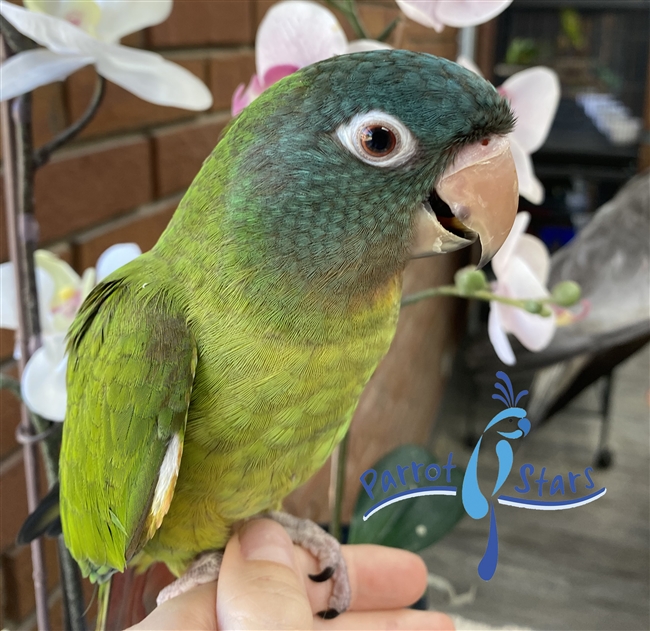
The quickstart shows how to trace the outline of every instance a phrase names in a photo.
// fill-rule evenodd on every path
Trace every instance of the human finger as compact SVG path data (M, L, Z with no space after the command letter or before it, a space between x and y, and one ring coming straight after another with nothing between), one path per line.
M217 583L213 581L194 588L176 597L166 601L151 612L144 620L132 627L127 631L215 631L217 627L215 603L216 599Z
M411 605L419 599L425 591L427 583L427 571L426 566L419 556L407 551L383 546L365 545L342 545L343 557L346 563L351 592L351 603L350 610L368 610L397 609ZM316 583L307 578L309 574L318 574L319 569L315 558L302 548L297 548L296 553L307 592L314 613L328 609L328 601L332 590L331 581Z
M417 631L423 630L432 631L454 631L454 625L451 619L444 614L432 611L423 611L408 609L400 609L384 611L349 611L331 620L321 620L316 617L313 629L322 629L326 631L362 631L366 630L379 631L383 630L398 631L402 630Z
M313 616L294 546L285 530L277 523L267 519L256 519L245 523L231 538L226 547L217 586L217 622L220 629L284 629L312 629Z

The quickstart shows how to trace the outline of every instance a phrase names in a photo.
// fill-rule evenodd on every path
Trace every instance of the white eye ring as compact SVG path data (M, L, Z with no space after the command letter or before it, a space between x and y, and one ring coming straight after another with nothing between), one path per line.
M367 113L355 115L348 123L340 125L336 131L337 137L346 149L360 160L368 164L380 167L394 167L402 165L414 155L417 147L417 142L406 126L394 116L378 110L374 110ZM362 143L363 131L370 127L379 127L387 128L395 137L395 145L391 152L384 156L373 156L366 151Z

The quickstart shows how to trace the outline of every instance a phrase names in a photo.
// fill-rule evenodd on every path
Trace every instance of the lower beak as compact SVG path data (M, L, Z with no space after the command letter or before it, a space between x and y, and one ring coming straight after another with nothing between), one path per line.
M438 184L423 204L418 214L415 239L411 251L412 258L416 258L454 251L480 240L482 250L479 267L484 266L494 255L504 242L513 224L518 205L518 181L508 139L504 137L494 136L468 146L461 150L452 164L443 174Z

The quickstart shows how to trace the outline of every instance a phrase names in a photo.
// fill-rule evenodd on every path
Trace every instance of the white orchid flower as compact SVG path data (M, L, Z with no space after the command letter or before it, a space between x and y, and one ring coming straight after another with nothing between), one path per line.
M478 25L486 22L500 14L511 4L513 0L396 0L399 7L406 16L416 22L439 32L443 31L445 26L460 28Z
M119 40L126 35L166 20L172 10L172 0L24 0L26 9L0 0L0 14L20 32L45 47L21 52L13 56L0 66L0 100L6 100L31 91L40 86L63 79L84 66L94 64L98 74L145 100L159 105L179 107L190 110L204 110L212 106L211 92L196 76L180 66L164 59L161 55L120 45Z
M546 287L550 266L550 258L548 250L541 240L525 232L530 220L530 214L526 212L519 212L510 233L499 251L492 260L492 267L497 279L492 288L492 292L499 296L523 300L537 300L551 296ZM556 329L555 314L545 317L491 300L488 324L489 338L498 356L505 364L512 365L516 364L516 358L506 334L511 333L521 342L524 347L532 351L541 351L550 344Z
M306 66L334 56L349 53L392 48L386 44L372 40L359 40L349 43L343 30L333 13L323 6L310 1L297 0L278 3L271 7L263 19L257 32L255 49L257 73L252 78L248 86L241 84L234 93L232 101L232 115L236 115L272 84Z
M535 174L531 154L537 151L544 143L550 131L559 104L561 92L560 84L557 74L547 67L538 66L524 70L513 75L498 88L499 92L509 100L516 119L515 129L508 136L514 161L516 165L520 195L534 204L542 204L545 194L544 188ZM461 56L456 62L482 77L481 72L471 60Z
M49 251L39 250L35 252L35 261L40 323L43 344L32 356L27 363L21 379L21 387L23 399L28 408L38 415L53 421L64 421L66 405L66 379L67 357L65 351L65 338L67 331L83 301L95 284L120 267L142 254L136 243L111 245L100 257L95 268L86 269L81 277L65 262ZM0 328L18 329L17 296L12 262L0 265Z

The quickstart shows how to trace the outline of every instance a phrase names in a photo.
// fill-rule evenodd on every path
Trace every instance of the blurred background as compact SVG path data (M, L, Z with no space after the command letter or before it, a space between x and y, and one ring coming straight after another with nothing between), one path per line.
M521 208L532 213L530 230L544 241L554 255L551 269L558 280L580 273L582 285L623 253L637 252L628 275L632 283L595 289L594 296L616 296L616 287L637 302L608 301L613 314L623 309L629 318L614 325L562 331L547 353L534 356L516 348L519 364L509 372L516 389L532 388L528 404L535 427L515 458L559 474L595 466L597 483L608 488L607 496L582 510L551 512L511 510L499 518L501 554L497 576L486 584L475 571L486 545L486 524L467 519L423 554L433 575L428 604L472 621L465 629L509 625L538 629L650 629L650 563L649 504L650 470L648 260L650 238L647 176L611 201L634 176L650 168L650 3L645 0L516 0L503 14L475 30L475 59L485 76L497 85L524 68L546 64L559 74L563 95L550 136L532 159L547 196L539 207L521 200ZM201 114L150 104L110 83L97 116L81 135L36 174L36 207L41 244L82 272L112 243L135 242L144 250L151 248L167 224L177 204L229 120L231 95L255 73L254 41L258 24L273 2L262 0L176 0L169 20L127 37L122 43L159 52L201 77L215 96L212 110ZM503 368L486 341L486 308L449 298L439 298L415 305L402 314L395 343L369 385L355 417L349 450L344 521L349 521L359 489L359 475L395 446L411 442L426 446L441 458L452 450L458 464L466 464L474 444L495 409L491 396L495 372ZM16 549L14 537L27 514L22 452L13 435L19 418L17 403L7 391L0 391L0 623L3 629L36 629L29 548ZM85 68L64 81L37 89L34 94L34 137L39 146L80 117L92 95L95 69ZM449 27L440 33L404 19L388 41L395 46L457 59L459 31ZM412 263L407 271L405 293L451 282L455 270L470 261L470 252ZM321 522L328 522L329 466L287 500L286 508ZM360 13L370 33L378 34L400 14L395 2L360 1ZM61 628L60 593L54 541L45 544L53 628ZM0 328L0 369L12 373L13 333ZM1 220L0 262L8 260L3 210ZM609 202L609 221L595 221L598 209ZM487 462L483 475L494 478L496 462Z

